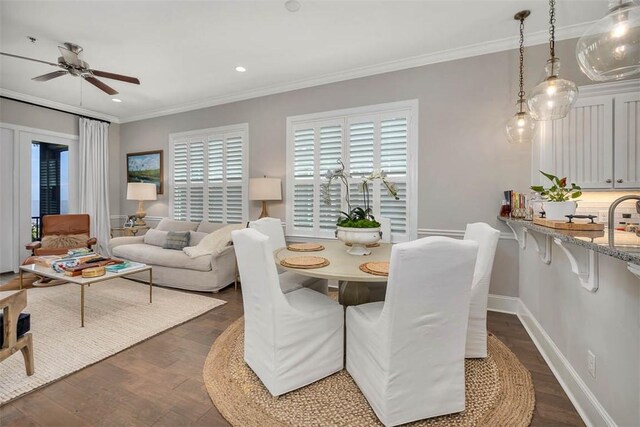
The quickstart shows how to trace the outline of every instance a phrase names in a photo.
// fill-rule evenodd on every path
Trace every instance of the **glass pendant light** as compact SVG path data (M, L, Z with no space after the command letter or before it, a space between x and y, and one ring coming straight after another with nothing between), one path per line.
M519 88L517 105L518 107L517 112L507 123L506 129L508 138L511 143L526 143L531 142L534 136L536 127L536 121L527 113L524 97L525 96L523 78L524 74L524 19L530 15L530 10L525 10L517 13L513 18L520 21L520 29L519 68Z
M640 2L636 0L609 0L609 10L606 16L590 27L578 41L576 48L576 56L581 69L593 81L613 81L640 74Z
M578 89L574 82L559 78L560 60L555 57L555 0L549 0L550 10L550 58L547 62L545 69L547 75L546 79L535 87L532 91L528 99L528 104L531 116L536 120L551 120L560 119L566 117L577 100L578 96Z

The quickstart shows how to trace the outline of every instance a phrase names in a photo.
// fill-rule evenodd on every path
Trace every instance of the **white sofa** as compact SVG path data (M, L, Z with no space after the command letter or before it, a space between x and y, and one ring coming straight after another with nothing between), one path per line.
M153 284L195 291L217 292L235 281L236 275L236 260L233 246L226 247L218 253L192 258L187 255L181 250L165 249L158 245L149 243L151 239L148 236L145 244L145 236L119 237L111 239L109 243L109 250L113 257L147 264L153 267ZM193 246L208 234L226 225L203 222L180 221L164 218L154 230L161 231L189 231L191 236L189 246ZM148 273L144 272L127 277L143 281L148 280Z

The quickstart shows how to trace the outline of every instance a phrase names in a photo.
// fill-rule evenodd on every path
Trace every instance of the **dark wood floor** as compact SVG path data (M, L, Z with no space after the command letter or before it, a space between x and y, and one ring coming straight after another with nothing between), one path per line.
M0 426L63 426L67 427L83 425L108 426L185 426L189 425L224 426L229 425L212 404L203 383L202 372L204 361L214 340L225 328L242 314L242 295L231 287L213 296L229 303L217 308L195 319L14 401L0 408ZM515 315L489 312L489 329L505 343L531 372L535 386L536 406L532 426L583 426L582 421Z

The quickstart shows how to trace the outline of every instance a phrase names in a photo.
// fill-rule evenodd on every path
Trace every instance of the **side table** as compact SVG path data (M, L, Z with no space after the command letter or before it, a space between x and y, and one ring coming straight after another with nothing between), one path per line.
M131 227L111 227L111 237L134 236L135 236L140 232L146 232L150 228L147 226L135 226ZM117 231L117 235L115 234Z

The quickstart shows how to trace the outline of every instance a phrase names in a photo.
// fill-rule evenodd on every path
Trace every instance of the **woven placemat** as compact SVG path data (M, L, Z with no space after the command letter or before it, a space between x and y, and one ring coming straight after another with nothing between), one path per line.
M296 243L292 244L289 244L287 247L288 250L296 252L308 252L321 251L325 249L323 245L315 243Z
M288 257L280 261L280 265L291 268L307 269L311 269L324 267L329 265L331 263L326 258L314 256L299 256L295 257Z
M240 318L225 330L213 345L205 362L203 371L204 383L215 406L231 425L244 427L335 426L382 427L364 396L348 373L344 370L304 387L274 398L244 361L244 319ZM413 427L424 426L499 426L522 427L530 425L535 405L535 396L532 380L529 372L512 352L495 336L488 334L488 357L484 359L465 359L465 393L466 409L459 413L436 417L406 424Z
M364 245L368 248L372 248L381 246L379 245L381 244L377 242L375 243L368 244ZM352 246L352 243L345 243L346 246Z
M367 262L360 265L359 267L361 271L374 275L381 276L388 276L389 270L389 262L385 261L380 262Z

